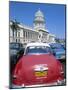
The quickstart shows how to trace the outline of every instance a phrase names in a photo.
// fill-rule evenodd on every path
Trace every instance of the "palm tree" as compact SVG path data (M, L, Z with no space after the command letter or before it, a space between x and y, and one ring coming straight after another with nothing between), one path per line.
M16 38L17 36L17 31L19 28L19 24L18 26L19 23L15 20L16 21L11 21L12 23L11 27L13 32L13 40L15 36ZM14 35L14 33L15 33L15 34Z

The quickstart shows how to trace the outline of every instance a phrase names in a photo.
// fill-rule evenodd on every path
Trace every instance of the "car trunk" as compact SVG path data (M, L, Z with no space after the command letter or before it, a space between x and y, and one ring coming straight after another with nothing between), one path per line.
M22 60L22 72L24 73L25 79L25 83L28 84L37 84L44 83L48 83L56 81L59 75L57 64L57 62L54 56L50 54L45 54L47 55L28 55L23 57ZM41 66L42 64L42 67L48 68L47 69L40 71L42 70L38 71L40 70L35 70L36 65L37 66Z

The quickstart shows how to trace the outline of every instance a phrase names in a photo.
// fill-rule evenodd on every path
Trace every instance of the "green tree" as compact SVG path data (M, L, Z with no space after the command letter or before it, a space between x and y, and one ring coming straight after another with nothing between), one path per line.
M60 39L59 38L55 38L55 41L58 43L60 43Z

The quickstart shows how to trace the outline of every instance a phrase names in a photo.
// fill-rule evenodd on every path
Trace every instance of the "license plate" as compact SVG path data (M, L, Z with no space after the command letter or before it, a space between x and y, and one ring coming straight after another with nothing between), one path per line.
M41 71L43 72L39 71L36 71L35 74L35 76L40 77L48 76L47 75L47 71Z

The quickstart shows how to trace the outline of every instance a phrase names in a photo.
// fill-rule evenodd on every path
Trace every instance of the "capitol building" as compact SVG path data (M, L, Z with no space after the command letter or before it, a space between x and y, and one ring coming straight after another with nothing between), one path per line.
M10 22L9 26L10 25L9 29L10 28L9 34L10 44L12 42L23 43L21 44L26 44L30 42L42 42L51 43L55 42L55 35L54 35L50 33L49 32L46 28L46 24L45 19L43 12L39 9L35 14L34 20L33 23L33 28L26 25L19 23L14 22L16 21L10 21Z

